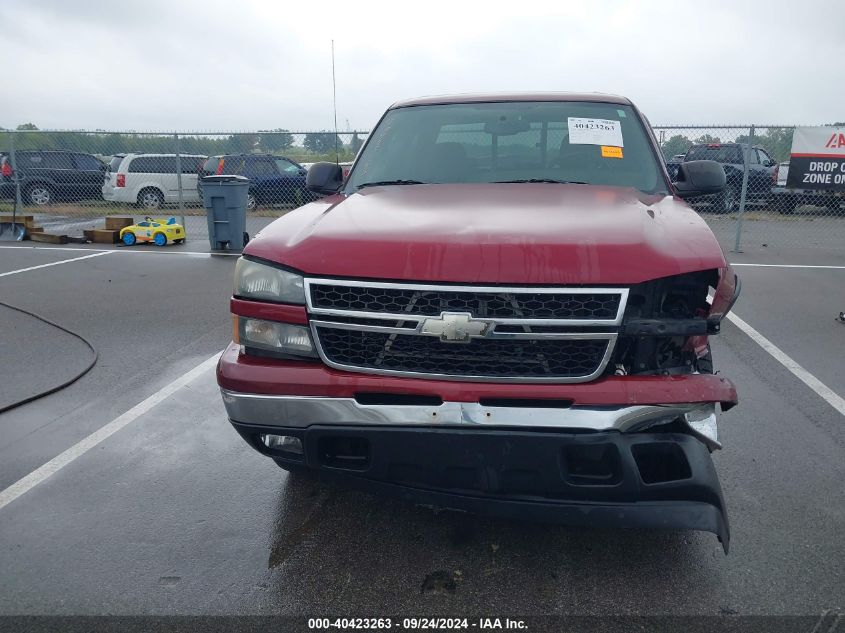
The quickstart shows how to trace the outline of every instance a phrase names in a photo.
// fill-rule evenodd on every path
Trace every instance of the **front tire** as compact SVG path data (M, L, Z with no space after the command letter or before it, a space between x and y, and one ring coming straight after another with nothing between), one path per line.
M790 215L794 214L800 204L800 200L795 196L787 196L782 199L781 204L778 204L778 210L781 214L786 215Z
M257 200L255 196L252 192L249 192L247 198L247 210L251 211L255 211L258 205Z
M139 193L137 203L139 207L147 209L159 209L163 206L164 200L162 193L158 190L153 188L148 188L143 190Z
M54 201L54 196L52 188L47 185L39 183L28 186L25 192L25 199L31 204L38 206L44 206L50 204Z
M122 241L127 246L133 246L136 242L136 237L134 233L130 231L123 234Z
M735 210L738 206L738 196L735 188L728 186L717 198L715 204L717 214L718 213L729 213Z

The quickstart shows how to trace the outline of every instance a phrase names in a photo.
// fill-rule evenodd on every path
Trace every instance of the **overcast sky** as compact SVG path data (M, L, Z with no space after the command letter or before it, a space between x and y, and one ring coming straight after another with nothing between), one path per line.
M371 2L364 0L251 1L111 0L0 0L1 127L33 122L41 128L173 130L329 129L333 126L330 39L335 39L339 129L369 129L391 102L412 96L461 92L539 90L611 92L631 97L654 124L713 123L811 124L845 121L845 13L836 0L695 1L479 1Z

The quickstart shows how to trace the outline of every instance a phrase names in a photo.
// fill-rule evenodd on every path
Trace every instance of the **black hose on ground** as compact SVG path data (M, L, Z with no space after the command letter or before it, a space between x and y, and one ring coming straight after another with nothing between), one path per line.
M68 380L56 386L5 406L0 407L0 414L1 414L24 405L62 390L77 381L90 371L97 363L99 354L90 341L83 336L43 317L35 313L4 302L0 301L0 305L11 310L30 316L46 324L56 328L82 341L91 351L93 356L89 364L81 371Z

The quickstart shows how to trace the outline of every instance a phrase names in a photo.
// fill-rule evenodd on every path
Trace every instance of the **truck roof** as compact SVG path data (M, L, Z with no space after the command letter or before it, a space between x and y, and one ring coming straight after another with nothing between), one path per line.
M514 102L535 102L539 101L554 102L559 101L563 102L570 101L597 102L625 105L633 105L629 99L621 96L599 93L549 92L517 92L513 93L502 92L496 93L463 94L427 96L404 100L394 103L389 109L413 106L426 105L437 105L467 103Z

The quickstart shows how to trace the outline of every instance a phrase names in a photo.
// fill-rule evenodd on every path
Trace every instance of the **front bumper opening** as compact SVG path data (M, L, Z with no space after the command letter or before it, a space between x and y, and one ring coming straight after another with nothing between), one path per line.
M689 479L692 475L689 463L682 449L676 444L669 442L655 442L635 445L631 447L632 453L642 479L645 484L654 484Z
M562 459L566 476L572 485L616 485L620 483L622 477L621 462L618 450L614 444L606 443L602 444L590 444L586 445L570 444L564 447Z
M318 441L318 454L320 464L327 467L355 471L366 471L370 465L370 444L368 438L344 435L330 436L320 437Z
M303 465L329 479L340 479L356 487L427 505L527 520L551 521L568 525L701 530L715 533L728 552L729 528L721 488L707 447L691 434L663 432L637 433L441 427L353 426L316 425L306 428L264 427L233 422L234 427L254 448L282 463ZM304 455L293 455L266 445L260 438L270 432L300 438Z

